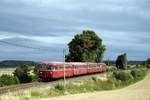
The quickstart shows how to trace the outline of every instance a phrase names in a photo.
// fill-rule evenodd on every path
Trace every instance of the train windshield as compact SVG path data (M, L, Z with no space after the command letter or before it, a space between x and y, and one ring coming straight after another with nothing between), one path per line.
M42 64L40 67L40 70L54 70L54 66Z

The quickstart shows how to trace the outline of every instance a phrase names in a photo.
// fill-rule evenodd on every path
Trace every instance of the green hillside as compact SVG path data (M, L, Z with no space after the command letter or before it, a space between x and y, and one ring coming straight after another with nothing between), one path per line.
M3 60L5 61L0 61L0 68L10 68L17 67L23 65L33 66L37 64L37 62L30 61L26 61L14 60Z

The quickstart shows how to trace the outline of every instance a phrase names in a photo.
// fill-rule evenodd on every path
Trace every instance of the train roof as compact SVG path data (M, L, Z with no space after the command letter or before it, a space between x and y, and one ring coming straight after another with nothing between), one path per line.
M63 62L59 62L51 61L44 61L46 62L42 62L39 64L44 64L54 66L60 66L64 64Z
M74 65L77 66L91 65L96 65L97 63L85 62L65 62L65 65L70 66ZM42 62L39 64L44 64L54 66L63 66L64 64L64 62L60 62L52 61L44 61L46 62ZM98 64L102 65L106 65L104 63L98 63Z

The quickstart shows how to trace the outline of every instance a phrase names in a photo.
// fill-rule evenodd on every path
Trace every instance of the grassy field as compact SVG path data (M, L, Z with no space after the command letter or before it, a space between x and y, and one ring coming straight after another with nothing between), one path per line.
M72 95L59 96L59 97L48 98L38 99L39 100L150 100L150 84L149 86L150 80L150 73L145 79L141 81L131 85L125 88L123 88L115 90L109 91L105 91L85 93L78 94ZM35 100L37 100L36 98Z
M1 95L0 98L0 100L31 100L35 99L35 100L39 98L42 98L51 96L51 97L63 95L64 94L63 91L60 90L63 89L63 83L61 82L55 86L51 86L51 85L49 86L35 87L27 90L14 92L15 93L9 93L5 95ZM82 81L78 80L78 81L73 82L67 81L67 84L71 84L68 86L77 86L77 87L81 85L83 86L84 85ZM96 77L96 76L100 79L98 80L102 80L105 81L106 79L106 75L102 76L103 75L92 75L91 78L92 76ZM90 81L93 81L92 77ZM87 83L88 79L87 81L84 79L83 81L86 81ZM64 93L67 94L67 92ZM76 88L71 88L74 89ZM76 93L78 92L77 90ZM69 87L68 88L69 90Z
M3 73L4 74L12 75L14 70L16 69L14 68L0 68L0 77Z

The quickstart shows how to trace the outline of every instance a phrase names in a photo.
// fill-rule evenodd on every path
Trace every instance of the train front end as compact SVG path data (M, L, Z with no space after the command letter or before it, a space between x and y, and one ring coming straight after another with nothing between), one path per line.
M46 80L51 80L53 75L53 67L47 64L43 63L40 64L39 72L39 76L40 80L43 80L41 81Z

